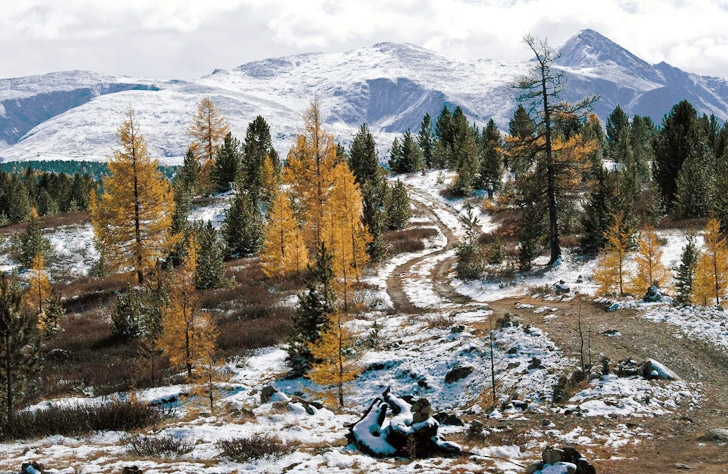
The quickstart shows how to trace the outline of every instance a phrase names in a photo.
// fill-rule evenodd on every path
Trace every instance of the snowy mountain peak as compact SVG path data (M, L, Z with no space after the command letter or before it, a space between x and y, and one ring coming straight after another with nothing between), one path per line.
M630 76L640 80L657 83L662 82L660 77L649 64L621 46L592 29L583 29L572 36L558 47L559 57L556 62L561 67L572 69L592 69L596 72L618 73L622 76Z

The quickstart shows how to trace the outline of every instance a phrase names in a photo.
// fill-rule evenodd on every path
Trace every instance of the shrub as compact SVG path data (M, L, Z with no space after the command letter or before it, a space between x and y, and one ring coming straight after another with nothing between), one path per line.
M221 451L221 455L226 458L239 462L245 462L269 456L274 457L287 455L295 451L295 446L291 444L284 444L277 436L266 434L253 434L247 437L243 437L227 440L220 440L215 444Z
M144 428L160 421L162 414L158 409L142 403L130 401L98 405L90 405L86 404L64 407L53 406L33 412L20 412L15 414L12 423L4 422L0 427L0 439L5 440L34 438L55 435L80 435L97 431L115 430L120 431L127 431Z
M145 436L135 436L128 439L125 443L130 453L134 454L141 457L161 457L166 458L179 456L191 452L194 448L194 444L188 440L174 437L169 435L159 437Z
M458 261L456 268L458 278L465 280L472 280L481 278L484 274L486 269L487 257L482 246L477 244L471 246L466 243L461 243L457 249Z

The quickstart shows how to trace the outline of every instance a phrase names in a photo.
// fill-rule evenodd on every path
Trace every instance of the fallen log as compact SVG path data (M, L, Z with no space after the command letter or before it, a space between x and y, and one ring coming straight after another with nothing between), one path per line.
M387 457L398 456L423 458L435 456L453 457L461 454L462 450L459 445L444 440L438 433L439 424L431 415L431 408L429 402L423 398L412 404L390 393L389 387L381 396L376 398L358 422L352 425L347 436L348 440L364 453L377 457ZM387 426L383 428L389 410L391 417Z

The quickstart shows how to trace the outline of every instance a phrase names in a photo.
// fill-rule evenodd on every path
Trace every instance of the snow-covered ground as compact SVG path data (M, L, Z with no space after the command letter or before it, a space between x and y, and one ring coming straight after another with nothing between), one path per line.
M661 307L645 313L643 317L649 321L669 324L678 327L683 335L691 340L702 339L728 352L728 313L724 310L711 307L691 306L687 307Z

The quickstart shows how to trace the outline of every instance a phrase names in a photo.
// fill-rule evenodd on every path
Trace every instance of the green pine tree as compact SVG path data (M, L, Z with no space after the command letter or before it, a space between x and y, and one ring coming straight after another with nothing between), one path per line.
M232 259L252 256L260 250L263 242L263 219L260 207L256 205L246 192L240 191L233 199L222 226L222 234L227 250L227 257Z
M417 138L418 145L422 151L425 169L432 169L434 166L434 156L435 140L431 116L427 112L423 118Z
M348 155L348 164L354 175L357 183L362 185L370 180L378 178L380 171L379 161L376 149L376 144L366 124L362 124L351 145Z
M13 259L20 264L23 269L31 267L33 258L39 253L42 253L45 261L48 262L52 261L53 254L50 242L42 234L41 227L36 210L32 209L26 222L26 226L23 232L18 235L14 236L11 252Z
M490 119L483 133L480 148L480 167L478 177L478 186L480 189L487 190L491 196L500 191L503 172L503 158L500 150L501 146L501 138L500 133L494 121Z
M240 142L229 132L225 137L222 144L219 146L211 173L211 177L217 192L224 192L228 190L231 183L237 182L241 174L242 156L240 150Z
M264 118L259 115L247 127L243 148L243 169L241 181L243 191L247 192L252 202L257 205L261 204L264 198L264 194L262 179L262 175L263 167L266 156L270 156L275 167L278 168L279 164L278 156L272 145L272 139L270 133L270 127Z
M315 360L309 347L320 340L329 318L336 310L333 286L334 276L332 264L332 257L328 252L326 246L323 242L317 250L316 263L314 267L309 267L311 278L307 285L306 291L298 296L298 305L293 319L288 341L287 361L291 368L291 375L297 377L305 374Z
M42 360L40 353L40 342L35 325L34 318L30 317L21 311L22 297L22 292L17 283L4 273L0 278L0 384L2 391L0 398L0 405L3 409L0 418L0 436L6 431L11 434L15 411L20 400L27 394L30 384L41 370Z
M391 190L387 204L386 213L388 221L388 226L392 229L401 229L405 227L411 215L411 211L408 192L404 184L398 179Z
M200 164L196 158L192 149L188 149L184 158L183 165L179 170L175 176L175 194L182 192L191 196L196 194L198 189L200 170Z
M677 304L686 305L690 303L695 277L698 259L698 252L695 235L692 234L685 237L687 241L682 251L681 260L679 266L675 269L676 273L675 283L676 293L676 297L675 301Z
M386 242L384 238L384 230L387 218L385 210L385 205L389 191L386 181L382 178L376 180L372 180L366 183L362 187L363 209L363 220L373 239L367 245L367 252L373 262L382 261L386 250Z
M617 212L617 187L614 175L601 166L596 171L595 183L590 190L584 205L584 213L581 220L583 231L582 246L588 251L594 252L604 247L606 243L605 234L607 230L613 223L613 217Z
M675 210L678 215L685 218L707 216L711 211L713 207L714 183L714 173L712 152L704 137L695 138L693 146L688 150L688 154L679 173L676 181Z
M198 232L199 249L195 277L195 284L198 289L219 288L223 285L224 279L224 265L225 249L223 244L218 238L217 231L209 220L207 224L201 227Z

